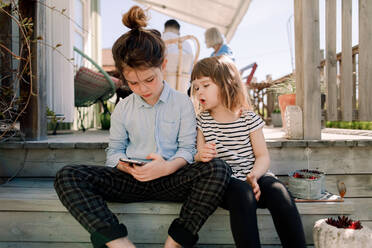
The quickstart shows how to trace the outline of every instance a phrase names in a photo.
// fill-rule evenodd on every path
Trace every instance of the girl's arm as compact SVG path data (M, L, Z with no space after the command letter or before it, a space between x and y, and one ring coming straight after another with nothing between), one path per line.
M266 173L269 167L270 161L269 155L264 137L262 130L262 128L260 128L250 133L250 137L253 150L255 157L255 162L251 171L247 176L247 181L251 186L256 199L258 202L260 197L261 193L259 185L257 182L260 177Z
M197 152L194 157L194 160L198 162L200 161L204 162L208 162L213 159L217 155L216 150L215 144L211 143L206 143L205 140L204 136L201 130L198 127L197 132Z
M263 133L262 128L260 128L251 133L250 132L250 137L253 150L255 157L255 162L253 166L253 168L250 174L253 174L257 179L257 180L267 172L269 168L270 164L270 158Z

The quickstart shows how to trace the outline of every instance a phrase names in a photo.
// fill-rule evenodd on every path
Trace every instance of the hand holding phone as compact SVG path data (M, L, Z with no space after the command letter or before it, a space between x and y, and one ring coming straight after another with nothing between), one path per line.
M128 163L130 165L142 166L151 161L151 160L135 159L124 158L120 158L120 161L123 162Z

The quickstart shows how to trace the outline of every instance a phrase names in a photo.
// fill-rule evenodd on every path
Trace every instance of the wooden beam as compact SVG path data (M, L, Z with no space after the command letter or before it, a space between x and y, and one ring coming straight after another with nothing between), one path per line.
M45 51L46 47L37 42L31 42L31 49L32 59L31 63L32 69L32 92L35 94L31 96L30 103L27 108L25 113L20 122L21 131L24 133L27 140L40 140L47 139L46 101L45 59ZM35 40L39 36L45 37L44 30L45 32L45 0L35 1L19 0L19 9L23 17L31 17L34 24L34 31L31 39ZM21 88L22 95L27 95L30 89L27 85ZM24 77L30 79L29 75L24 75Z
M303 31L303 89L304 97L303 101L304 103L303 112L304 134L304 139L313 139L317 140L321 139L321 112L320 81L319 77L320 71L320 52L319 54L320 47L319 43L320 38L319 23L319 1L311 1L303 0L301 9L303 18L302 33Z
M303 85L303 49L303 17L302 8L303 0L294 0L294 13L295 45L295 69L296 91L296 105L300 106L302 110L304 106L303 93L304 90Z
M353 114L352 119L355 120L359 119L359 117L357 115L357 96L356 98L357 79L356 75L357 71L357 62L356 55L352 55L352 90L353 88L352 97L352 108Z
M341 79L340 83L341 91L341 105L342 121L352 121L352 97L353 93L352 84L352 27L351 29L352 21L352 0L342 0L342 52L341 75Z
M371 47L372 39L372 1L368 0L359 0L359 46L360 51L359 56L359 120L366 121L372 121L372 72L372 51Z
M326 0L326 26L325 30L326 34L326 46L325 71L325 82L327 86L327 100L326 98L327 106L327 120L332 121L337 121L337 69L336 46L336 0Z

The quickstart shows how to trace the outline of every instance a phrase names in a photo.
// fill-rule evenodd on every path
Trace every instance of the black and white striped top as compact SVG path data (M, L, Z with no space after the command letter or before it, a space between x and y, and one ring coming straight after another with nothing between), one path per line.
M197 117L197 127L200 129L204 136L206 143L216 143L217 157L227 162L231 167L233 171L233 177L246 181L246 176L252 168L255 161L255 158L250 138L250 133L264 126L264 122L261 117L251 111L244 111L240 117L240 118L233 122L229 123L220 123L214 120L208 111L200 113Z

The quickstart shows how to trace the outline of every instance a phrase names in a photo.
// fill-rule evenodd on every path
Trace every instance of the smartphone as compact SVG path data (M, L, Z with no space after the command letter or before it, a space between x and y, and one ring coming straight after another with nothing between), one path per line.
M132 164L136 165L137 166L142 166L149 162L151 162L151 160L139 159L134 159L124 158L120 158L121 163L122 162L125 162L131 165Z

